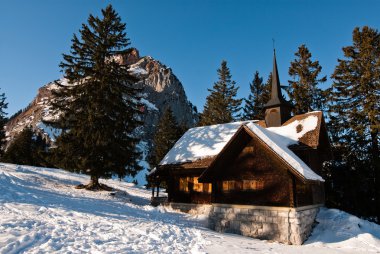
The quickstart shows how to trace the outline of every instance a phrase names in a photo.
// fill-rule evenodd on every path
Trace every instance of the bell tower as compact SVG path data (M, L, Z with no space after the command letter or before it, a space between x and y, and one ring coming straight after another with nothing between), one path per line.
M285 100L282 94L277 67L275 50L274 52L273 61L272 81L271 90L271 97L269 101L264 105L265 115L265 120L267 127L279 127L289 119L290 119L292 106L289 102Z

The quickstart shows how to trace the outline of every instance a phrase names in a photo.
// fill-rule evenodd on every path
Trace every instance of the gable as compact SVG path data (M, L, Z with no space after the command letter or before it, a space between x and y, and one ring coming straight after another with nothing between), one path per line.
M244 126L234 137L233 141L229 143L223 151L218 155L210 166L200 177L200 182L206 182L232 180L263 179L268 183L268 179L282 179L286 180L288 177L288 166L255 135L250 134Z
M297 132L302 132L302 130L305 130L305 125L309 125L312 124L312 128L305 132L300 135L298 139L299 143L293 146L297 146L297 145L310 147L315 149L319 146L319 142L321 133L321 127L324 121L323 119L323 115L321 111L315 111L303 114L294 116L283 124L280 128L287 128L293 129ZM315 119L314 124L307 120L313 118Z
M257 125L251 123L246 126L249 131L252 135L255 135L267 146L280 158L281 158L283 162L289 166L289 168L293 174L300 177L304 180L315 181L324 181L323 178L318 175L295 154L288 148L288 140L283 136L279 135Z
M264 129L254 124L248 124L240 128L231 140L214 160L209 167L200 177L200 181L209 182L219 174L219 170L226 167L226 165L230 165L234 161L252 139L256 145L257 144L260 149L265 149L268 161L264 162L260 167L262 168L265 163L269 165L274 161L278 162L285 167L282 168L287 169L294 175L303 181L309 180L310 181L324 181L320 176L316 174L299 158L285 146L281 144L280 140L274 141L275 138L270 136ZM259 158L256 164L262 162L262 158ZM252 165L254 165L255 161L251 161ZM229 167L233 170L234 167ZM253 150L253 157L255 154ZM260 155L256 153L256 156Z

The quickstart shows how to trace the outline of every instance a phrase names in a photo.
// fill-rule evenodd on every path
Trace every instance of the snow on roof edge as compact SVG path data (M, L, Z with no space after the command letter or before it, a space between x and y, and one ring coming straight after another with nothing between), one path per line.
M270 131L255 124L249 123L245 125L277 154L287 163L294 169L308 180L312 180L324 182L325 181L322 177L317 174L305 163L285 145L280 145L283 143L275 141L281 136Z
M159 164L161 166L171 164L180 164L199 160L215 156L220 152L240 127L244 124L251 122L255 122L256 120L250 121L242 121L229 123L195 127L190 129L178 140L161 161Z
M287 147L294 142L289 142L289 137L283 136L269 129L266 129L255 124L256 121L242 121L231 123L197 127L189 129L175 144L172 148L159 163L159 166L181 164L195 161L214 156L220 153L241 126L245 125L265 143L288 164L297 172L307 180L324 181L322 177L317 174ZM214 140L220 138L219 142Z

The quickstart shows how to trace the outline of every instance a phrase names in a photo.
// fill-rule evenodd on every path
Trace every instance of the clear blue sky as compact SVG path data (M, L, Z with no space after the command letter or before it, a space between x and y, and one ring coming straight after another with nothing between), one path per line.
M239 96L244 97L248 95L248 86L256 69L266 79L272 67L272 38L275 38L281 84L287 85L289 63L294 58L294 54L300 44L304 43L309 47L314 59L319 60L323 68L323 74L331 76L338 59L342 57L342 46L352 45L352 30L357 26L368 25L376 29L380 29L380 1L287 1L191 0L164 0L160 1L134 0L99 1L95 0L0 0L0 90L6 94L9 107L7 111L10 115L29 104L36 94L39 87L62 76L58 65L62 58L62 53L67 53L70 47L72 35L78 31L90 13L99 15L101 9L111 2L127 25L127 33L132 42L131 46L138 48L141 55L150 55L170 67L182 82L188 97L201 112L209 89L217 79L216 71L223 59L227 60L234 80L240 85Z

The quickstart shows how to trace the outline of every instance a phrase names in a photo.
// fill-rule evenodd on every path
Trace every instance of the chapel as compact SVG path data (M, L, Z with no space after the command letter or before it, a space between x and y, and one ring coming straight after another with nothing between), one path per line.
M158 184L164 180L167 187L167 197L165 204L188 212L208 214L210 228L218 231L236 233L248 236L294 244L301 244L309 235L316 215L320 206L324 205L324 180L321 175L323 163L331 158L331 149L323 113L318 111L291 116L292 104L287 101L282 94L279 78L275 53L274 52L272 77L271 98L265 105L265 119L260 119L192 128L183 135L166 155L150 176ZM290 212L294 219L291 224ZM151 201L158 200L154 196Z

